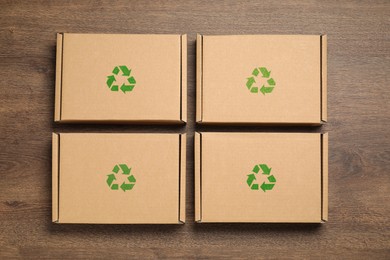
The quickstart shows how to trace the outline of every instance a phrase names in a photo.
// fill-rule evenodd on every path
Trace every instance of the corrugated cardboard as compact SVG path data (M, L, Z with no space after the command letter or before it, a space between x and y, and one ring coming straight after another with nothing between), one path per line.
M181 123L186 122L187 65L187 35L130 35L108 34L80 34L62 33L57 35L56 87L55 110L55 122L111 122L164 123Z
M215 222L278 222L319 223L327 221L328 216L328 134L310 133L208 133L196 133L195 138L195 220L200 223Z
M161 224L180 224L185 222L185 178L186 138L185 134L77 134L60 133L62 134L53 134L53 195L52 199L53 211L52 221L56 223L75 223L136 224L140 223Z
M326 77L327 65L326 53L327 47L326 35L296 35L241 35L221 36L197 35L197 101L196 122L204 124L300 124L317 125L327 121L327 81Z

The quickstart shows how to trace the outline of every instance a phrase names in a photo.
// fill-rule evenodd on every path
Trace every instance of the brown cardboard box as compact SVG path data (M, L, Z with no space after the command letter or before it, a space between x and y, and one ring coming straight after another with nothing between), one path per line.
M187 64L187 35L130 35L108 34L78 34L64 33L57 35L56 91L55 106L55 122L110 122L163 123L181 123L186 122Z
M327 81L326 77L327 61L327 36L293 35L247 35L211 36L197 35L197 107L196 122L206 124L303 124L318 125L327 120Z
M200 223L213 222L285 222L318 223L328 221L328 134L309 133L196 133L195 138L195 220Z
M52 220L57 223L76 223L133 224L143 223L158 224L180 224L185 222L185 195L186 141L185 134L79 134L62 133L53 135L53 149Z

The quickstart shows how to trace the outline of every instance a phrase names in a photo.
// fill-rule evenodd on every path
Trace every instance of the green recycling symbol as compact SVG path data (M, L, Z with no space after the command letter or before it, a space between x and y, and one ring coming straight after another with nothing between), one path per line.
M128 67L124 65L120 65L122 66L116 66L113 70L111 75L107 76L107 80L106 83L108 87L112 91L118 91L119 89L119 84L116 83L120 76L125 77L125 82L120 86L120 90L124 93L132 91L135 86L136 82L135 78L129 74L131 74L131 69L128 69ZM122 72L122 74L118 76L119 72Z
M253 169L251 174L247 175L248 176L247 181L248 186L253 190L259 190L259 184L255 183L256 177L260 170L261 169L263 175L267 176L268 183L265 182L265 181L261 184L260 188L265 192L268 190L272 190L276 182L275 176L271 175L270 176L272 168L270 168L265 164L257 164L259 165L255 165Z
M251 93L259 93L259 91L264 95L268 94L272 92L276 84L276 83L273 78L270 77L271 71L270 71L265 67L258 67L260 68L255 68L252 73L251 77L248 77L247 80L246 86ZM261 73L262 78L266 79L266 83L262 85L262 86L259 90L259 87L254 85L255 82L256 84L256 80L257 76Z
M121 188L124 192L128 190L131 190L134 186L136 181L135 177L131 173L131 168L130 168L125 164L117 164L119 165L115 165L112 171L113 172L108 175L107 174L107 179L106 181L111 190L119 190L119 188ZM117 180L117 176L119 175L119 171L126 179L126 180L122 182L120 186L119 185L119 184L114 182Z

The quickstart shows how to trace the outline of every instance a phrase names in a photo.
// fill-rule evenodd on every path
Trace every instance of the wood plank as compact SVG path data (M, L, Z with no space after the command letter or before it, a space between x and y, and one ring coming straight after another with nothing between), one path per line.
M249 258L272 257L313 258L326 256L333 258L390 258L390 130L390 60L390 1L296 1L174 1L54 1L50 0L16 1L0 0L0 243L0 257L32 258L36 257L55 258L227 258ZM181 226L133 225L56 225L51 223L51 135L52 131L73 132L187 132L187 223ZM206 225L194 224L194 184L193 139L195 130L210 131L228 131L329 132L329 222L323 225L246 224ZM188 33L188 126L96 125L58 125L53 122L56 32L107 33ZM195 124L195 48L196 33L213 34L328 34L328 124L322 127L240 127L200 126Z

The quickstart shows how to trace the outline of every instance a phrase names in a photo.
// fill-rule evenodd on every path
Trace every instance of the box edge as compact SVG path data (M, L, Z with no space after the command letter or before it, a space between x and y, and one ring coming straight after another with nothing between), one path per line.
M188 122L187 121L187 34L183 34L182 36L181 34L181 121L184 123Z
M322 151L321 152L322 156L321 161L322 169L322 188L321 186L322 193L321 195L322 199L321 212L321 216L322 222L327 222L328 220L328 133L325 133L321 135L321 147Z
M184 224L186 219L186 134L180 134L180 178L179 197L180 201L179 206L179 223Z
M57 33L56 46L56 65L55 86L55 96L54 117L54 121L57 122L61 121L61 117L62 97L62 77L63 71L62 73L63 67L63 48L64 34L62 33Z
M203 102L202 95L203 76L202 72L203 68L203 35L199 34L197 34L196 45L196 122L201 124L202 120L202 116L203 110L202 112Z
M321 121L323 122L327 122L327 70L327 35L322 35L320 36L321 48L321 65L320 63L321 69Z
M57 223L59 223L59 167L60 161L59 163L60 147L60 135L56 133L52 133L52 222Z
M194 180L195 188L194 186L195 199L194 197L195 203L195 222L201 223L201 171L200 167L201 167L201 137L201 133L197 132L195 132L194 139Z

